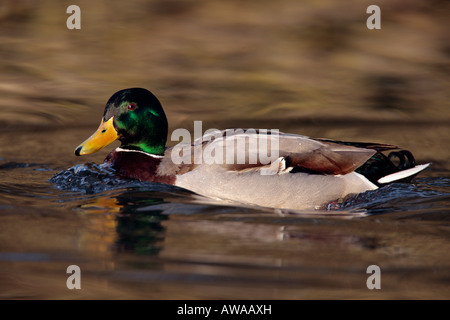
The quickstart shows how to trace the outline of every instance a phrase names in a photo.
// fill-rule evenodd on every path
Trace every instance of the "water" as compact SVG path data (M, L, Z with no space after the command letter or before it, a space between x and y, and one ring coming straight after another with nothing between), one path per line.
M262 6L251 0L237 10L232 2L172 2L166 7L159 1L134 1L126 6L115 0L102 5L79 0L83 15L82 30L70 31L65 28L66 8L51 1L18 1L0 5L0 178L0 299L117 299L285 299L344 298L450 299L450 151L448 73L443 72L449 59L444 38L446 34L444 9L435 10L431 7L410 8L409 14L386 22L378 35L359 28L360 8L354 5L340 11L330 2L325 6L303 5L287 0ZM393 184L317 211L290 211L214 202L173 186L118 179L100 164L113 145L94 155L75 158L73 149L98 127L106 100L118 89L136 86L149 88L160 98L170 123L169 131L182 127L192 130L193 120L204 120L203 128L277 128L281 131L320 137L398 144L414 153L418 163L433 163L410 184ZM66 268L77 264L81 270L81 290L68 290ZM381 272L381 290L369 290L366 285L368 266L379 265ZM332 32L339 25L339 33Z

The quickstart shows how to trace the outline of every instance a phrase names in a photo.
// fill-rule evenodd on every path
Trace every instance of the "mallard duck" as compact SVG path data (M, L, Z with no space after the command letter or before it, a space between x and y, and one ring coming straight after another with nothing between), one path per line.
M105 164L112 166L119 177L169 184L181 187L210 198L229 200L254 205L287 209L302 209L319 208L332 201L344 198L349 195L376 189L380 186L391 182L409 180L430 164L416 165L413 155L407 150L395 151L386 156L383 151L399 149L396 145L335 141L327 139L315 139L300 135L274 132L269 135L266 131L258 130L249 131L227 130L218 131L212 136L205 135L192 143L166 148L168 129L167 119L159 100L148 90L141 88L132 88L115 92L107 102L101 124L94 134L75 149L76 156L89 154L99 150L116 140L121 140L121 146L109 153L105 160ZM253 142L263 137L274 144L276 157L265 163L258 158L259 149L254 147ZM202 161L201 152L208 150L219 157L219 151L235 151L243 155L238 162L233 154L232 161L220 162ZM231 141L242 142L223 149Z

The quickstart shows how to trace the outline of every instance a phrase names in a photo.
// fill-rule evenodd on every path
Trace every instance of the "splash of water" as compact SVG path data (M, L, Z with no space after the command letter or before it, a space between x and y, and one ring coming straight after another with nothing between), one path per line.
M448 202L450 198L450 190L448 187L450 184L450 178L441 177L439 178L422 178L416 179L415 183L410 184L404 183L393 183L373 191L369 191L359 194L351 196L338 203L332 202L322 209L329 210L366 210L370 215L396 212L413 211L421 211L425 210L430 212L443 211L447 209L442 207L442 204Z
M119 178L115 175L115 171L109 166L104 164L87 163L85 164L79 164L55 174L49 181L55 184L58 189L66 191L81 192L88 194L97 193L118 188L122 188L142 186L143 183L135 180L128 180Z

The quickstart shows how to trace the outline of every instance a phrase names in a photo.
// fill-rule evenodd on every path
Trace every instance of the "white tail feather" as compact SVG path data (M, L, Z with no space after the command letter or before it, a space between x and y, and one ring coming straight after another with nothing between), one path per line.
M431 163L427 163L429 164L417 165L412 168L400 171L383 177L378 180L378 183L382 184L389 183L395 181L400 180L418 173L428 167Z

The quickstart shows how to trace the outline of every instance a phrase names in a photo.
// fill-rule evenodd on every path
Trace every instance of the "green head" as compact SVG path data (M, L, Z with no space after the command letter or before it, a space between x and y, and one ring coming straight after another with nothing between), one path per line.
M160 103L156 97L146 89L138 88L131 88L116 92L107 102L102 120L100 126L94 134L74 150L76 155L81 155L95 152L106 146L117 139L122 142L121 148L142 151L153 154L163 155L168 132L168 126L167 119Z

